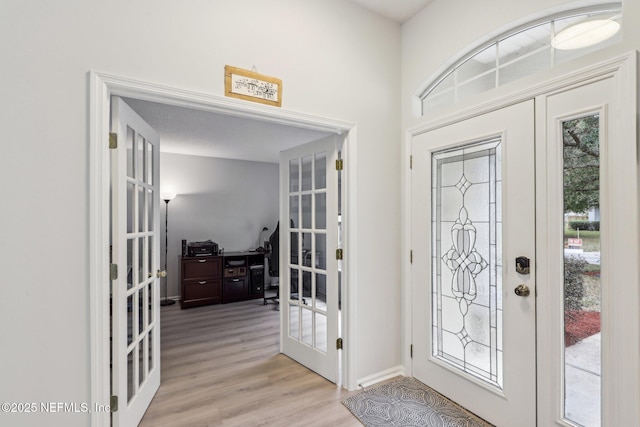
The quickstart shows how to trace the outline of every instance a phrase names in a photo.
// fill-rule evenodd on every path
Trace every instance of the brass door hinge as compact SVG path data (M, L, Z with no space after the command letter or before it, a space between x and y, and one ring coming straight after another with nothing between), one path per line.
M118 396L114 395L113 394L110 398L110 412L117 412L118 410Z
M112 281L117 279L118 277L118 268L117 264L110 264L110 280Z
M413 250L410 250L410 262L412 265L413 261Z
M338 338L336 341L336 349L339 350L343 349L343 340L342 338Z
M336 252L336 259L338 260L342 260L343 258L343 250L341 249L337 249Z
M410 348L410 358L413 358L413 346L411 343Z
M413 157L411 154L410 159L410 169L412 169L413 165Z
M114 132L110 133L109 134L109 149L116 149L117 147L117 133L112 133Z
M344 166L343 161L343 159L337 159L336 162L336 170L338 171L342 171Z

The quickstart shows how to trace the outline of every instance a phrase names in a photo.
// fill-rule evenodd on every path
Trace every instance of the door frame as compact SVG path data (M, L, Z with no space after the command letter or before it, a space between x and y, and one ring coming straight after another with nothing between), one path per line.
M345 135L342 155L348 165L343 172L343 237L345 257L343 264L343 339L351 344L342 351L342 383L349 389L355 389L355 351L357 345L354 327L355 305L357 290L357 258L355 254L357 206L357 127L354 123L291 111L229 98L160 85L90 70L88 74L90 90L89 115L89 279L91 406L102 405L110 401L110 375L109 263L109 189L110 169L109 164L110 100L112 95L126 97L265 121L279 124ZM91 426L110 426L110 412L91 411Z
M402 211L401 222L402 231L401 242L402 253L411 254L411 145L413 136L534 98L539 105L549 95L606 78L614 79L612 98L618 107L615 119L618 126L611 130L613 136L623 147L613 154L614 158L631 169L625 169L627 175L635 178L627 188L635 197L632 203L625 203L621 195L609 195L609 205L630 206L624 216L628 221L609 224L611 235L601 245L610 252L610 259L619 259L635 263L624 271L612 268L604 282L640 283L640 268L635 265L640 255L640 248L638 218L640 214L638 180L637 152L626 152L626 162L624 149L637 149L637 51L625 52L612 47L526 78L514 84L506 85L434 117L426 119L404 131L401 157L403 164L401 182ZM624 425L640 417L640 410L624 403L640 401L640 366L636 363L640 358L640 315L636 307L640 299L640 287L635 287L623 296L606 295L602 303L609 313L602 318L602 329L609 338L602 340L602 397L602 417L611 425ZM402 359L405 372L410 376L412 371L411 347L413 331L412 316L412 274L410 257L404 255L401 259L402 289ZM550 368L551 348L548 335L549 320L544 317L550 310L547 304L537 301L537 358L538 372L548 372ZM538 419L542 419L540 411L541 406L547 406L546 411L555 411L550 383L542 384L538 376ZM544 247L546 240L541 232L537 231L536 258L540 264L545 259ZM539 231L546 224L543 207L537 194L536 225ZM627 227L626 233L636 237L624 248L616 247L615 239L625 235L623 227ZM630 351L623 355L616 354L616 364L612 363L615 344L629 343ZM609 188L622 182L623 171L612 171ZM537 274L540 292L545 283L545 274ZM540 125L536 123L536 146L540 145ZM536 147L536 163L543 161L540 152ZM546 183L536 174L536 187Z

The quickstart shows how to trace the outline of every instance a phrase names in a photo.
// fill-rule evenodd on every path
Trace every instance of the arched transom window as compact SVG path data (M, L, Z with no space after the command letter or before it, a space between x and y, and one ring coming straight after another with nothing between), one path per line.
M433 80L420 95L423 116L447 106L451 106L478 94L506 84L523 77L568 61L619 42L622 37L620 27L622 14L620 2L586 9L574 10L533 22L513 29L465 53L458 55L460 59Z

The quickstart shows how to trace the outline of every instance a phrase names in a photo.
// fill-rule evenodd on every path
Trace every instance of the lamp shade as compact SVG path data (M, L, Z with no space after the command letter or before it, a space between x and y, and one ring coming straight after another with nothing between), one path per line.
M165 192L161 193L161 199L165 201L166 202L173 200L177 195L178 194L172 193L163 193Z

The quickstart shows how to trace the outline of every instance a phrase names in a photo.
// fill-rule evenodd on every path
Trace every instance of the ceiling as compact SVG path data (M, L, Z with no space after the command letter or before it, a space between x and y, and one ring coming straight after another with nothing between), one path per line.
M140 100L125 98L125 102L145 120L159 134L161 142L161 152L275 163L279 162L279 151L320 139L328 134L323 132L216 113ZM434 0L345 0L350 1L399 23L405 21Z
M161 152L211 157L278 163L280 151L309 142L318 140L329 133L228 115L128 98L124 98L125 102L153 128L159 135L161 143Z
M432 2L434 0L347 0L358 4L381 15L391 19L399 23L402 23L414 15L420 10Z

